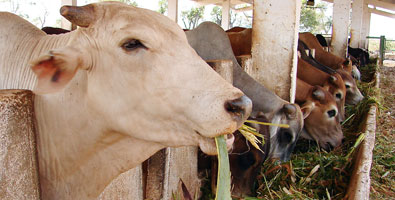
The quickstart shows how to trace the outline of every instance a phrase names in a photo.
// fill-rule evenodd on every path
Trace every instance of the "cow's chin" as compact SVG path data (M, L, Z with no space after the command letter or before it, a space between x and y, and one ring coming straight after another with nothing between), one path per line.
M216 155L218 154L217 151L215 140L214 138L202 138L199 142L199 146L203 153L207 154L208 155ZM229 134L225 135L227 147L228 152L232 147L235 139L233 134Z

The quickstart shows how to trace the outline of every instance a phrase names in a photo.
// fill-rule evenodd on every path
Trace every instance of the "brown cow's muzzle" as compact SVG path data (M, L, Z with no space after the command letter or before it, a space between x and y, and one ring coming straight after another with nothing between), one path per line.
M234 100L232 100L226 101L224 106L228 113L229 112L231 114L237 123L237 127L240 127L244 121L248 118L252 110L252 103L251 99L244 95Z

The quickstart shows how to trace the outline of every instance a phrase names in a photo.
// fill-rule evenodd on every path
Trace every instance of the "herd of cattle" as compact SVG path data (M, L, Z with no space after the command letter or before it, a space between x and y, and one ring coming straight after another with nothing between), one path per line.
M216 154L214 136L228 134L228 143L235 196L250 194L254 180L266 158L275 158L285 161L289 159L299 137L316 141L320 147L329 150L341 145L343 137L340 123L344 118L344 104L357 104L363 98L352 75L357 69L350 60L339 57L324 50L315 36L310 33L299 33L296 104L285 101L256 81L241 68L235 56L251 55L251 29L237 27L226 31L214 23L204 22L195 29L183 32L174 22L155 12L114 2L103 2L80 7L74 6L63 6L60 13L79 28L74 31L46 28L45 33L21 18L10 13L0 13L0 89L35 89L35 107L38 129L37 138L40 182L43 199L95 199L111 181L121 173L138 165L162 148L191 145L200 147L204 153L211 155ZM279 124L289 124L289 128L250 124L265 136L264 152L251 148L237 130L247 118ZM231 60L233 64L233 86L225 81L205 63L209 60ZM315 48L315 57L311 52Z

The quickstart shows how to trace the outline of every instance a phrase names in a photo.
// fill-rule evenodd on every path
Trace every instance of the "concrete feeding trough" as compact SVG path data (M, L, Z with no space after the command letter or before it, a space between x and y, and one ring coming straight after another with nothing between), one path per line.
M375 141L376 123L377 105L371 105L364 122L362 131L366 136L364 140L358 148L355 154L354 159L354 166L351 177L346 197L350 200L368 200L370 192L370 172L372 165L372 161L374 145ZM376 72L373 80L371 80L375 82L375 87L379 89L380 73Z

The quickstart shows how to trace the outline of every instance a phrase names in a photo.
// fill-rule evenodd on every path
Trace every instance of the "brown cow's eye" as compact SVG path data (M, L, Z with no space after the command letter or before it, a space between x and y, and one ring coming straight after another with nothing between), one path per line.
M129 40L122 44L122 48L126 51L132 51L138 48L146 48L140 41L135 39L130 39L132 40Z
M349 89L351 86L347 84L345 85L346 89Z
M327 113L329 117L330 118L334 117L336 115L336 111L335 110L331 110L327 112Z
M341 99L342 97L341 93L337 93L336 96L336 98Z

